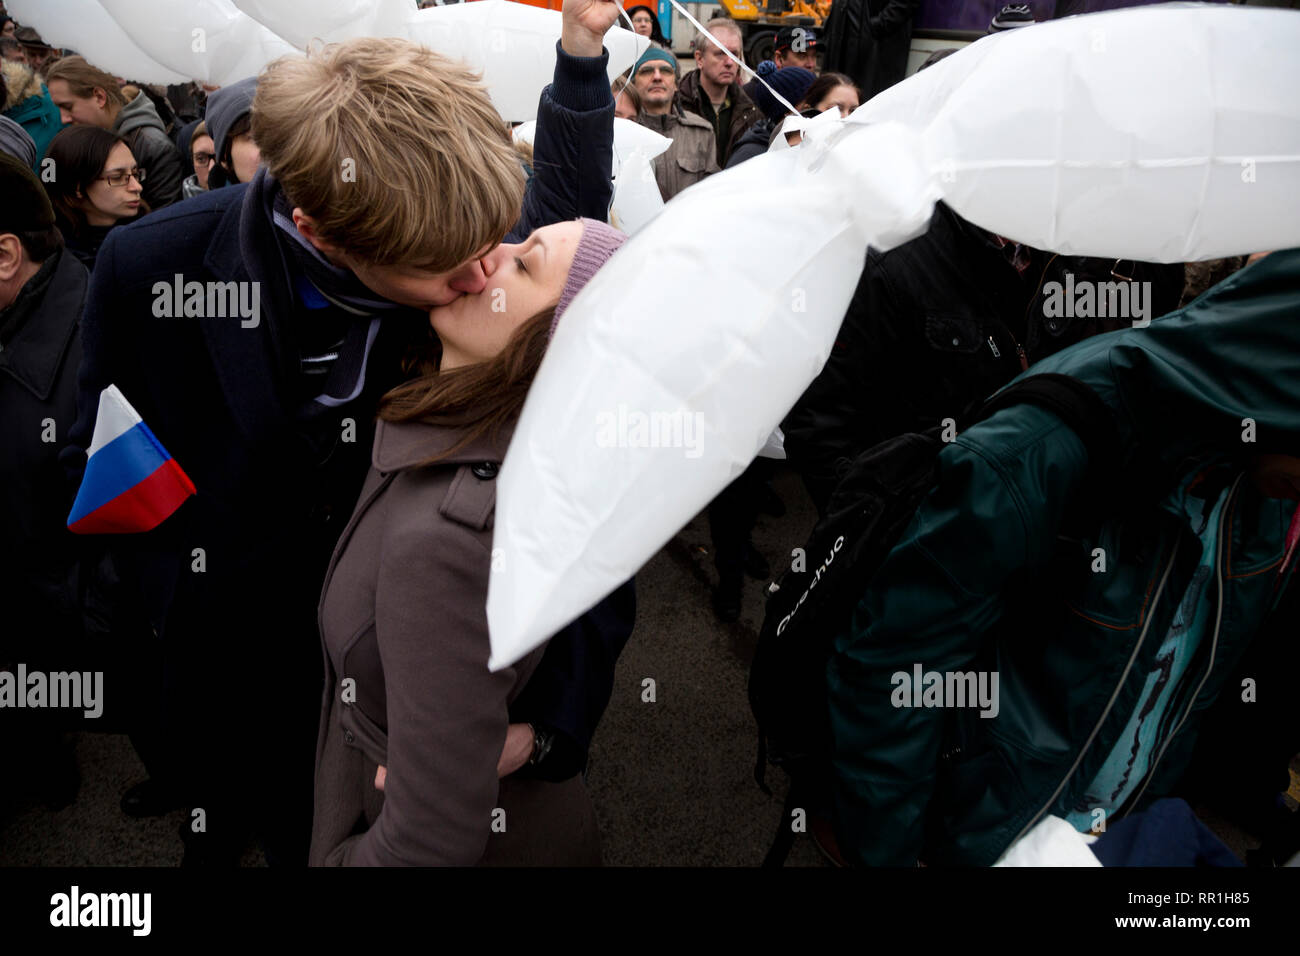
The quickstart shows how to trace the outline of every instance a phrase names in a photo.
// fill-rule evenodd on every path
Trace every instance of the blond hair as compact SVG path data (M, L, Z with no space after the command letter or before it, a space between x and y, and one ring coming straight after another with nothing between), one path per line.
M252 109L252 134L263 159L291 201L313 219L318 236L367 265L405 265L446 273L502 239L520 216L524 187L522 168L479 77L463 66L409 40L358 38L274 61L261 75Z
M46 86L55 81L61 80L67 84L71 93L78 98L83 99L92 97L95 89L104 89L108 102L120 107L125 105L127 101L121 90L117 79L110 74L92 65L80 55L70 55L57 60L46 72Z

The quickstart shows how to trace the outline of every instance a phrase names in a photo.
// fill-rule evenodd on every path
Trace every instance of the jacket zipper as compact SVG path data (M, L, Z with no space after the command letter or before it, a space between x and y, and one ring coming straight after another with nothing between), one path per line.
M1176 538L1173 549L1163 572L1149 608L1144 626L1126 664L1104 709L1072 765L1047 801L1007 846L1012 846L1024 836L1039 820L1058 798L1090 748L1105 721L1108 717L1142 647L1150 627L1178 553L1181 538Z
M1141 788L1126 802L1128 807L1135 807L1144 793L1168 747L1181 729L1195 706L1198 697L1213 669L1221 626L1224 594L1222 559L1224 526L1242 477L1238 475L1231 488L1219 517L1219 528L1216 536L1215 577L1217 592L1215 619L1209 657L1204 674L1191 695L1183 715L1166 738L1145 776Z
M994 317L992 320L1004 334L1007 339L1013 344L1015 353L1019 361L1021 371L1026 371L1029 367L1026 351L1023 346L1006 325L1001 320ZM996 346L993 336L988 336L988 343L995 359L1000 357L1000 353Z

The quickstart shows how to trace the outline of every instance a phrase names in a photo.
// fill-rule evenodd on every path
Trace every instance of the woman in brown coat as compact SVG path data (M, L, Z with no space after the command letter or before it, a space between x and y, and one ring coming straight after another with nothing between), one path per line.
M603 223L585 219L537 229L523 244L502 244L482 260L488 288L431 311L431 337L416 378L384 396L366 487L332 558L319 611L327 673L317 757L311 863L317 865L598 864L599 848L594 814L581 777L558 783L496 775L509 723L508 706L526 685L544 650L540 647L509 668L491 673L485 603L491 562L496 473L554 327L570 300L626 238Z

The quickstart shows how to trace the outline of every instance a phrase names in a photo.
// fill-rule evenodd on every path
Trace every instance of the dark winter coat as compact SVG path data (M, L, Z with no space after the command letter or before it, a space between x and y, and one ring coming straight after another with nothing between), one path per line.
M957 419L968 406L994 392L1029 365L1093 334L1130 325L1132 320L1045 316L1045 286L1073 272L1076 280L1113 281L1114 260L1058 256L1032 250L1029 267L1019 275L990 236L938 203L927 233L889 252L870 251L828 363L789 413L783 425L787 455L802 475L819 509L825 504L841 466L878 442L906 432L924 430L950 417ZM1183 266L1125 262L1115 271L1140 281L1152 281L1151 316L1158 316L1175 308L1182 289Z
M731 113L727 130L715 134L722 147L717 158L720 167L725 169L732 153L740 139L751 126L764 117L761 110L750 98L739 82L733 82L727 92L727 98L731 104ZM698 68L685 74L680 80L677 99L685 110L693 112L707 120L712 112L712 105L700 84Z
M727 168L733 167L768 150L775 127L771 121L765 118L760 120L750 127L737 143L727 164Z
M119 570L138 585L169 662L175 752L213 787L238 786L275 797L291 816L310 804L312 750L319 711L319 639L315 612L327 563L367 473L377 398L402 379L401 358L415 334L427 334L427 315L398 314L380 321L360 395L305 418L297 411L298 328L305 309L290 286L289 265L268 215L255 201L268 176L262 169L258 182L210 192L113 231L101 250L83 326L86 356L79 381L78 418L66 459L75 475L83 467L101 389L114 382L193 481L199 492L155 531L118 540ZM511 240L520 242L533 227L581 216L605 218L611 194L612 98L604 71L605 57L580 59L558 54L555 82L541 94L536 154L555 158L540 167ZM260 283L260 322L253 328L234 318L156 318L154 283L171 283L178 272L186 281ZM591 651L590 634L575 624L572 639L565 630L549 645L559 671L612 684L612 664L632 628L629 586L606 602L617 608L599 636L607 645ZM553 728L576 727L580 732L567 750L557 744L551 756L568 764L553 771L560 779L581 771L599 710L589 710L588 687L570 688L525 718ZM232 671L212 666L212 654L238 647L250 654L244 679L267 689L242 719L215 703L229 693ZM229 765L257 760L268 780L235 774ZM221 818L209 808L209 833Z
M861 99L864 103L883 90L903 79L906 73L913 19L920 5L920 0L835 0L825 23L825 71L844 73L852 78L861 90Z
M0 313L0 542L0 607L4 607L5 621L0 638L0 663L29 649L48 651L79 636L80 629L75 590L76 539L65 526L72 499L58 460L58 451L73 425L76 411L76 371L82 354L77 325L85 299L89 274L76 258L63 250L44 263L40 272L28 281L13 304Z

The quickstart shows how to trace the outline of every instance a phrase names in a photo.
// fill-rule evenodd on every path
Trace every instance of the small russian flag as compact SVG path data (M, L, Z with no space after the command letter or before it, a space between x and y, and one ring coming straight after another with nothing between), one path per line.
M115 534L145 532L153 529L177 510L188 497L196 493L194 485L178 464L168 453L114 384L101 392L95 426L83 479L67 523L69 530L79 534Z

